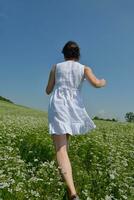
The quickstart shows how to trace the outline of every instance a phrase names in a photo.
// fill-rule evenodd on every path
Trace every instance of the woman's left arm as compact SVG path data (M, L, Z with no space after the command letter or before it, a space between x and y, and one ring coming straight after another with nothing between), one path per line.
M49 95L53 90L55 83L55 67L56 67L54 64L50 72L49 77L48 83L45 91L47 92L45 93Z

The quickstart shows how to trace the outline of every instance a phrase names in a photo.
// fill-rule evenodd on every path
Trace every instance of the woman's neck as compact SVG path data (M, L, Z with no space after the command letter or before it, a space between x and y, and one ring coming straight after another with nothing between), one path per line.
M65 58L65 61L70 61L68 60L73 61L78 61L78 59L72 58Z

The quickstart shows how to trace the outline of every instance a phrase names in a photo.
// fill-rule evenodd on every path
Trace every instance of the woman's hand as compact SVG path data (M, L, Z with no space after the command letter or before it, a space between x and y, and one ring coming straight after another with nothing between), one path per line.
M100 81L101 83L101 87L104 87L106 84L106 80L105 79L101 79Z

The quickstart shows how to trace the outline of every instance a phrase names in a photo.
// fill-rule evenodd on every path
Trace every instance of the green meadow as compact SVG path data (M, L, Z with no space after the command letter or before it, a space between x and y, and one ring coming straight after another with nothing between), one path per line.
M62 200L65 192L65 185L59 173L56 161L54 148L48 130L48 126L47 113L22 106L2 101L0 101L0 200ZM134 200L134 123L122 122L116 122L93 120L98 127L89 134L70 137L69 155L72 165L75 185L81 200Z

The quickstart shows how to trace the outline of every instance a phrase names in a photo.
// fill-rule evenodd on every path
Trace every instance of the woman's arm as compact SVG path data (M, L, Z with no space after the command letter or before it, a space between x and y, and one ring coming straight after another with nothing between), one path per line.
M86 66L84 68L84 74L86 78L93 86L97 88L104 87L106 85L106 81L103 79L98 79L93 73L91 69L92 68L90 68Z
M56 67L54 64L50 72L49 77L48 83L45 91L47 92L45 93L49 95L53 90L55 83L55 67Z

